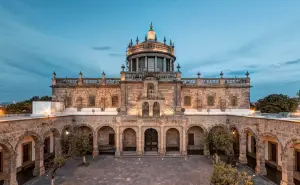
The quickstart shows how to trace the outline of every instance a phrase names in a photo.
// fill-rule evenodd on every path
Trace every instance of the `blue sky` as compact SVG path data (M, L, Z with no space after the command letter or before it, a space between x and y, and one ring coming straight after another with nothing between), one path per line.
M183 77L196 77L199 70L203 77L219 77L220 71L224 73L226 77L243 77L246 71L249 70L253 87L251 91L251 101L254 101L266 95L273 93L281 93L294 96L300 87L300 0L251 0L246 1L236 0L154 0L150 1L138 0L113 0L109 1L95 0L53 0L49 1L33 0L0 0L0 101L24 100L33 96L51 95L51 74L55 70L58 77L78 77L79 70L83 72L84 77L100 77L103 70L107 77L119 77L120 67L125 61L125 55L126 47L130 39L139 36L142 41L151 21L160 41L164 36L175 41L176 57L182 68Z

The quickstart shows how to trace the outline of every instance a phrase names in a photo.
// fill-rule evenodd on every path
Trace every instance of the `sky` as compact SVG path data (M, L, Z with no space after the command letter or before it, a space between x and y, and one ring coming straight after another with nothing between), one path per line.
M58 77L78 77L78 73L82 71L84 77L100 77L104 70L106 77L120 77L121 64L125 64L126 56L126 48L131 37L134 41L138 35L141 41L149 29L151 20L159 41L165 36L175 42L176 65L180 64L183 77L196 77L199 70L203 77L218 77L222 70L225 77L245 77L245 72L249 71L251 79L251 101L255 101L269 94L280 93L295 96L300 87L300 0L250 0L246 1L236 0L125 0L50 0L0 0L0 102L7 101L20 101L36 96L51 95L51 78L54 70Z

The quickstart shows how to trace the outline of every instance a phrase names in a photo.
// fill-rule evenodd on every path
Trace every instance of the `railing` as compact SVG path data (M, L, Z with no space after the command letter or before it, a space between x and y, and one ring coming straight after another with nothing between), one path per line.
M226 85L242 85L249 84L250 82L250 80L246 78L222 78L224 79L216 78L200 78L200 84L197 84L197 78L182 78L183 84L188 86L207 85L211 86L223 84ZM221 81L222 79L223 81L223 82Z
M103 84L112 85L121 83L119 78L107 78L103 79L99 78L82 78L82 84L85 85L98 85ZM67 85L74 86L78 85L78 83L80 79L72 78L56 78L56 85Z
M146 77L155 77L157 78L161 81L171 81L176 80L176 72L126 72L125 75L125 79L128 81L141 81Z
M127 53L127 55L130 55L134 53L146 51L156 51L170 53L173 55L174 55L174 48L165 44L164 44L157 42L148 42L144 43L138 44L128 48Z

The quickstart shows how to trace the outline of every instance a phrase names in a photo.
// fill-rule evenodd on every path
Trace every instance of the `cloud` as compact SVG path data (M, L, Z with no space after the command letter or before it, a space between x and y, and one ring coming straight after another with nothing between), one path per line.
M111 50L111 47L107 46L104 46L100 47L92 47L93 50L103 51L107 50Z
M125 57L126 55L125 54L115 53L110 53L109 56L114 57Z
M289 61L288 61L282 64L286 65L289 65L300 64L300 59L295 60Z

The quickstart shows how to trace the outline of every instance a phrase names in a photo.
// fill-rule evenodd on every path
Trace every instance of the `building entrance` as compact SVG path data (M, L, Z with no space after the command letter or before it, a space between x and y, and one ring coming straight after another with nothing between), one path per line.
M158 134L156 130L152 128L145 130L145 136L144 151L158 151Z

